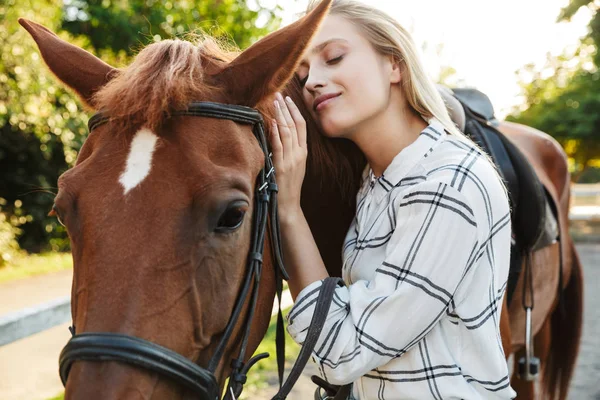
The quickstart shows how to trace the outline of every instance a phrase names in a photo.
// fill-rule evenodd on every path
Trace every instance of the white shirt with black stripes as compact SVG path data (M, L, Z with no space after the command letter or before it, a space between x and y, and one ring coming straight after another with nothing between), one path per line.
M346 286L337 288L325 325L313 353L313 358L323 378L334 384L353 383L352 396L356 399L510 399L516 396L510 385L499 329L500 314L509 269L511 229L508 197L497 172L475 144L446 133L441 123L433 118L416 140L400 152L380 177L376 178L367 166L357 198L357 213L346 237L343 252L343 276ZM304 341L322 282L318 280L302 290L287 317L289 334L300 344Z

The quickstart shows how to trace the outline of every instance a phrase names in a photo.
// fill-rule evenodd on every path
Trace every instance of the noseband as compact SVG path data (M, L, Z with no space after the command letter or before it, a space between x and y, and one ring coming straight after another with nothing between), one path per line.
M281 299L282 279L289 279L283 263L277 208L277 189L273 165L267 144L262 116L257 110L243 106L206 102L192 102L187 110L174 112L171 116L195 116L230 120L240 124L251 125L265 158L264 168L260 171L256 183L251 242L244 282L233 311L219 344L210 360L207 368L203 368L174 351L137 337L105 332L75 334L75 327L71 328L73 336L61 352L59 363L59 371L62 383L66 384L71 367L75 361L117 361L127 363L153 371L170 378L194 392L203 400L218 400L220 388L214 374L221 361L250 291L250 304L245 323L239 354L231 363L232 370L225 398L233 400L240 395L249 369L260 359L268 357L267 353L255 355L244 365L249 336L258 296L267 226L270 218L271 244L275 266L277 296ZM280 309L277 326L277 354L280 382L280 390L274 399L285 399L304 367L313 349L324 322L337 281L332 279L321 291L315 314L299 356L286 382L282 384L283 377L284 343L283 319ZM88 125L89 131L109 121L109 117L100 113L90 118Z

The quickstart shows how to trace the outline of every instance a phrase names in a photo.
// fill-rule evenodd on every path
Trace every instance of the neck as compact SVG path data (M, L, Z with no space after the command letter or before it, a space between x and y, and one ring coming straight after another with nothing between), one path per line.
M354 131L350 138L358 146L365 156L375 176L381 176L392 161L402 150L414 142L427 124L421 117L412 111L397 89L392 91L388 107L374 118L367 121L358 129Z

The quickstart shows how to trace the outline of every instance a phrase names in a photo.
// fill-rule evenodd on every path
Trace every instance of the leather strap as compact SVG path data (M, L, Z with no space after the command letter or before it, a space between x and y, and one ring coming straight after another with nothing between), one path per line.
M310 378L315 384L319 386L314 393L314 400L345 400L349 397L352 390L352 384L342 385L344 386L334 385L329 383L320 377L315 375ZM325 389L325 394L321 394L321 389Z
M334 398L334 400L347 400L351 393L352 384L351 386L350 384L348 385L341 386L339 390Z
M192 390L204 399L211 400L219 398L219 385L212 374L181 355L159 345L136 337L112 333L82 333L71 338L61 353L59 362L60 368L59 372L63 385L66 385L67 377L72 364L77 360L96 361L117 361L139 366L154 371L171 378Z
M306 365L315 347L327 317L335 290L340 282L343 284L342 278L329 277L324 280L320 290L315 309L307 334L306 338L302 346L297 359L287 379L278 392L271 400L281 400L285 399L300 376Z

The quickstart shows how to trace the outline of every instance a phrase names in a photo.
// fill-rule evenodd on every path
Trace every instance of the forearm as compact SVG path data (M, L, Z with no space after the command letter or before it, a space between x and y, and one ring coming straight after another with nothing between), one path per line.
M280 225L282 236L282 241L285 266L289 274L289 289L294 300L303 288L314 282L325 278L329 276L317 247L311 231L304 215L300 209L295 212L280 213Z

